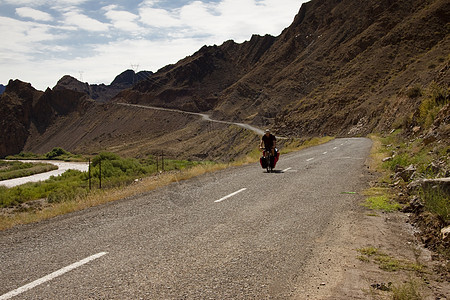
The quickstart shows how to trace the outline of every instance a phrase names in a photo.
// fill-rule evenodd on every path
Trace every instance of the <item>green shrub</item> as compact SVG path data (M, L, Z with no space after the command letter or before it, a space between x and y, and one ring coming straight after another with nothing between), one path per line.
M419 85L415 85L415 86L408 88L407 92L406 93L409 98L416 98L422 96L422 87Z
M393 171L395 170L397 166L405 167L409 166L412 162L412 160L409 155L408 153L401 153L399 154L398 154L390 160L387 161L383 163L383 168L388 169L391 171Z
M412 281L410 281L398 286L394 286L392 290L393 292L393 300L419 300L423 299L419 291L419 287L418 284Z
M424 202L425 207L427 210L436 214L445 222L450 222L450 198L445 192L438 188L428 188L420 190L419 194L421 198Z
M68 155L72 154L59 147L55 148L53 148L52 151L49 152L45 155L47 159L54 159L58 157L60 157L64 155Z
M449 88L440 86L433 81L428 88L426 94L425 98L420 105L419 110L419 122L423 127L428 128L431 126L434 121L436 116L440 109L448 103L450 98L449 94Z

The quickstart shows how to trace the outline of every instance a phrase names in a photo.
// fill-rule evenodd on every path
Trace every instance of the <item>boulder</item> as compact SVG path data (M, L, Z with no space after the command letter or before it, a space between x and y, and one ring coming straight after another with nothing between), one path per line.
M398 176L404 180L406 182L410 181L412 177L416 171L416 167L413 165L411 165L402 171L398 172Z
M430 189L435 187L440 189L440 190L448 195L450 195L450 177L444 177L446 178L426 179L420 179L412 182L407 186L408 192L409 193L410 193L420 188L426 189Z
M450 242L450 226L448 226L446 227L441 229L441 237L443 241Z

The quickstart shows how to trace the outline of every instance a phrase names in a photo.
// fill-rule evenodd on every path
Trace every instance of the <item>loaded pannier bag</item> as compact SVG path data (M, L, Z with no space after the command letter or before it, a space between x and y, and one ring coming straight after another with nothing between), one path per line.
M268 167L266 158L263 156L261 156L260 161L261 167L265 169L266 168Z

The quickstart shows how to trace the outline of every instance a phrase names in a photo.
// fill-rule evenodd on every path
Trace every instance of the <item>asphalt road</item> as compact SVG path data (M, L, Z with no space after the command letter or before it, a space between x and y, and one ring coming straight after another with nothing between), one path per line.
M365 168L364 162L369 153L372 141L362 138L337 139L326 144L282 156L277 165L278 173L265 173L258 163L204 175L138 196L31 225L20 226L0 233L0 295L1 299L124 299L285 299L298 294L302 283L324 244L321 240L339 239L339 232L330 238L325 232L332 232L337 221L345 217L348 210L355 205L355 196L364 186L361 178Z

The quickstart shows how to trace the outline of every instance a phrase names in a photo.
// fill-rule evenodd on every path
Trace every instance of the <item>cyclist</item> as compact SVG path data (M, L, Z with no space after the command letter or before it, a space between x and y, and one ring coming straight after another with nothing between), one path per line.
M274 135L271 134L269 129L267 129L266 128L265 133L262 137L260 144L260 148L263 149L265 149L265 151L270 151L272 154L272 156L275 156L276 139ZM263 146L264 144L264 148Z

